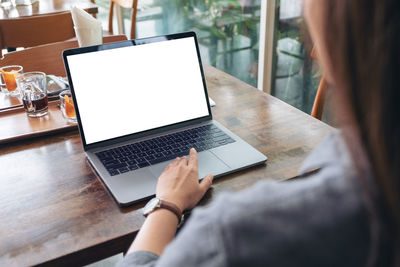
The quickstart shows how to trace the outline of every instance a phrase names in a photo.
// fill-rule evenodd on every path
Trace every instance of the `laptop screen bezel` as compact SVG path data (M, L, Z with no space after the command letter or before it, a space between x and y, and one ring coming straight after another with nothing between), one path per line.
M109 146L118 143L164 132L200 123L205 121L212 120L212 116L205 79L197 38L195 32L184 32L175 34L165 35L125 41L86 47L76 48L65 50L63 52L63 57L64 65L68 79L73 100L77 119L78 127L82 142L85 151L101 147ZM194 38L198 61L202 78L203 85L208 111L208 115L201 117L156 128L135 133L117 137L89 144L86 143L85 134L80 117L79 109L79 105L77 105L73 82L71 78L67 57L73 55L96 52L106 50L141 45L145 45L151 43L167 41L185 38L190 38L190 36Z

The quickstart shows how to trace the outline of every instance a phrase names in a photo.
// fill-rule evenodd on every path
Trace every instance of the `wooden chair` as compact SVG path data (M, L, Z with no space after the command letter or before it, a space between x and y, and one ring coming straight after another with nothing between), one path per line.
M3 59L0 60L0 66L15 65L22 65L24 69L24 72L35 71L41 71L47 74L51 74L64 77L66 76L62 56L62 50L78 47L78 42L75 40L53 43L34 47L25 49L21 51L11 52L5 55ZM103 37L103 42L108 43L122 41L127 40L127 37L124 35L116 35L114 36L109 36Z
M317 92L315 98L311 114L311 116L320 120L322 119L322 116L326 98L327 91L329 86L324 75L321 78ZM315 47L312 49L311 56L312 58L317 59L317 55Z
M138 0L110 0L109 19L108 29L109 33L113 34L113 20L114 6L117 5L117 7L126 8L132 8L131 15L131 31L129 36L131 40L136 38L136 22L137 10Z
M75 31L74 31L72 18L70 12L65 12L61 13L57 13L49 15L42 15L9 19L4 19L0 20L0 56L2 56L1 51L4 47L31 47L49 43L57 42L67 40L75 37Z

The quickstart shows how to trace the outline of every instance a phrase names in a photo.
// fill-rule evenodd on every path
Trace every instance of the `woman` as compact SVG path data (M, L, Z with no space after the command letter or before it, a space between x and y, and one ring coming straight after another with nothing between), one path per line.
M320 62L330 83L336 88L337 114L341 121L342 131L333 133L324 140L305 161L301 171L304 172L316 166L323 166L319 172L305 179L283 183L262 182L243 192L221 195L207 208L197 208L181 232L174 238L179 220L173 211L164 208L152 210L121 265L148 266L397 266L400 262L395 256L398 251L398 234L400 218L399 200L400 152L400 92L397 88L400 84L400 0L304 0L304 12L310 32L318 51ZM197 203L211 185L213 176L208 176L199 184L197 180L197 154L192 149L189 158L177 158L161 175L157 188L157 197L177 206L178 210L190 209Z

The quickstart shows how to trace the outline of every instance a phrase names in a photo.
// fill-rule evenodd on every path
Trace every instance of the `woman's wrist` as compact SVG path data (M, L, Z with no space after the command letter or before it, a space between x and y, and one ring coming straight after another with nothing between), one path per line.
M184 209L184 204L179 201L176 199L170 198L166 196L159 196L157 195L156 197L164 201L166 201L173 204L179 208L181 212L182 213L183 213L185 208Z
M176 215L171 211L167 209L160 209L160 208L151 212L147 217L148 218L156 219L162 217L163 219L172 220L175 222L177 227L179 223L179 221Z
M171 242L175 235L178 227L178 219L176 215L172 212L166 209L156 209L150 213L149 213L135 240L128 253L135 251L144 250L152 252L158 255L161 255L166 246Z

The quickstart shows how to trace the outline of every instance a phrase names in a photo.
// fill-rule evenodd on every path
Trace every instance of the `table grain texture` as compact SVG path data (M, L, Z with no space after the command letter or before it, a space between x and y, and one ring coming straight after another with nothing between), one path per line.
M36 265L37 264L66 266L87 264L127 250L144 220L139 210L144 204L138 204L128 208L120 208L92 169L85 156L78 132L75 130L55 135L27 140L0 146L0 266ZM260 91L221 71L206 65L205 71L209 95L218 103L212 110L214 118L263 153L268 156L267 164L245 170L216 179L212 188L206 195L200 205L207 203L222 191L237 191L248 187L259 180L270 179L286 179L296 175L301 163L310 152L332 128L325 124L275 98Z

